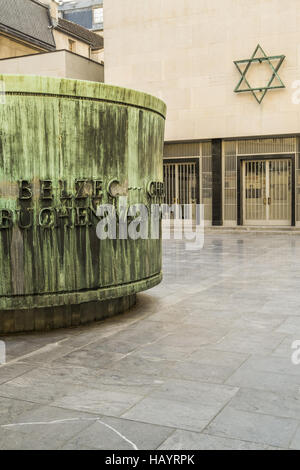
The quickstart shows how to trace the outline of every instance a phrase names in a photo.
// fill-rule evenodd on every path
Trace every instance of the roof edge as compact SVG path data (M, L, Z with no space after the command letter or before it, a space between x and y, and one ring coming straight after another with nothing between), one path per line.
M0 24L0 31L1 31L22 40L26 41L26 42L48 50L53 50L57 49L55 44L53 45L49 43L41 41L26 34L12 28L1 23Z
M86 44L88 44L94 50L101 50L105 48L103 47L93 47L90 41L89 41L81 36L79 36L73 33L57 24L58 25L54 26L54 29L62 32L65 34L83 42Z

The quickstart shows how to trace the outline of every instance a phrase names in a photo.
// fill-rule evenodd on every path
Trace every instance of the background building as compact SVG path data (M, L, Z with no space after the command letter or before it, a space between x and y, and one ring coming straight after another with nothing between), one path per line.
M51 25L51 21L48 9L40 3L28 0L0 0L0 58L6 58L20 56L48 51L55 51L56 45Z
M44 75L98 81L104 81L104 69L102 61L103 51L103 38L91 31L81 26L59 17L58 12L58 3L54 0L0 0L0 60L0 73L14 73Z
M300 160L299 156L300 92L300 3L294 0L253 0L249 2L237 2L233 0L216 0L212 3L205 0L152 0L148 2L141 0L111 0L105 3L106 82L146 91L163 99L168 105L164 169L167 195L167 202L200 202L204 204L207 223L215 225L300 225ZM258 44L262 47L254 54ZM239 60L246 61L234 65ZM277 88L267 90L268 86Z
M59 10L61 16L65 19L71 21L80 25L101 35L103 35L103 0L79 0L75 1L62 1Z

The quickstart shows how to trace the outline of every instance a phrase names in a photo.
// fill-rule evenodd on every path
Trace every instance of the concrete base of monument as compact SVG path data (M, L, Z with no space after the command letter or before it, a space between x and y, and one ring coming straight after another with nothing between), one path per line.
M89 323L102 320L115 315L120 314L128 310L136 304L136 294L125 297L103 301L97 301L89 302L78 305L64 305L64 306L17 310L3 311L0 312L0 334L6 334L36 331L44 331L54 329L78 326Z
M6 334L35 331L41 331L76 326L102 320L109 317L122 313L134 306L136 302L136 294L149 289L160 283L162 279L162 274L160 273L147 279L124 285L73 293L66 293L41 296L28 296L16 299L13 305L13 296L10 299L14 308L0 310L0 334ZM49 306L51 300L53 306Z

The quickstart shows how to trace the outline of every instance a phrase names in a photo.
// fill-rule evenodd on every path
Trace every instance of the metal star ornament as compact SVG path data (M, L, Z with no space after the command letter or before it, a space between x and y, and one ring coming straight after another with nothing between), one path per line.
M285 55L267 56L262 47L258 44L255 50L250 59L247 59L234 61L234 63L241 75L241 78L233 92L240 93L251 92L255 98L258 103L260 104L269 90L284 88L286 88L279 76L278 72L285 58ZM247 81L246 75L250 68L252 64L257 63L261 64L265 62L270 66L271 73L271 77L270 79L265 87L251 87L248 80ZM276 78L279 85L271 85ZM242 88L243 81L248 87ZM246 67L242 71L241 65L245 65L246 63ZM278 62L275 66L273 64L274 60ZM259 97L259 92L261 94Z

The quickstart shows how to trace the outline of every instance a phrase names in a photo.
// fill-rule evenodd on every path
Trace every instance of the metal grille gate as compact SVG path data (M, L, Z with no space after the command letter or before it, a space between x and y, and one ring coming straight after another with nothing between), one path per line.
M287 159L278 159L274 160L254 161L246 161L243 168L244 176L244 222L249 225L291 225L291 160Z
M183 205L189 204L193 205L197 204L197 181L199 177L197 173L197 166L195 162L191 162L189 163L164 163L165 202L165 203L170 205L174 204ZM194 216L194 210L193 212L193 218Z

